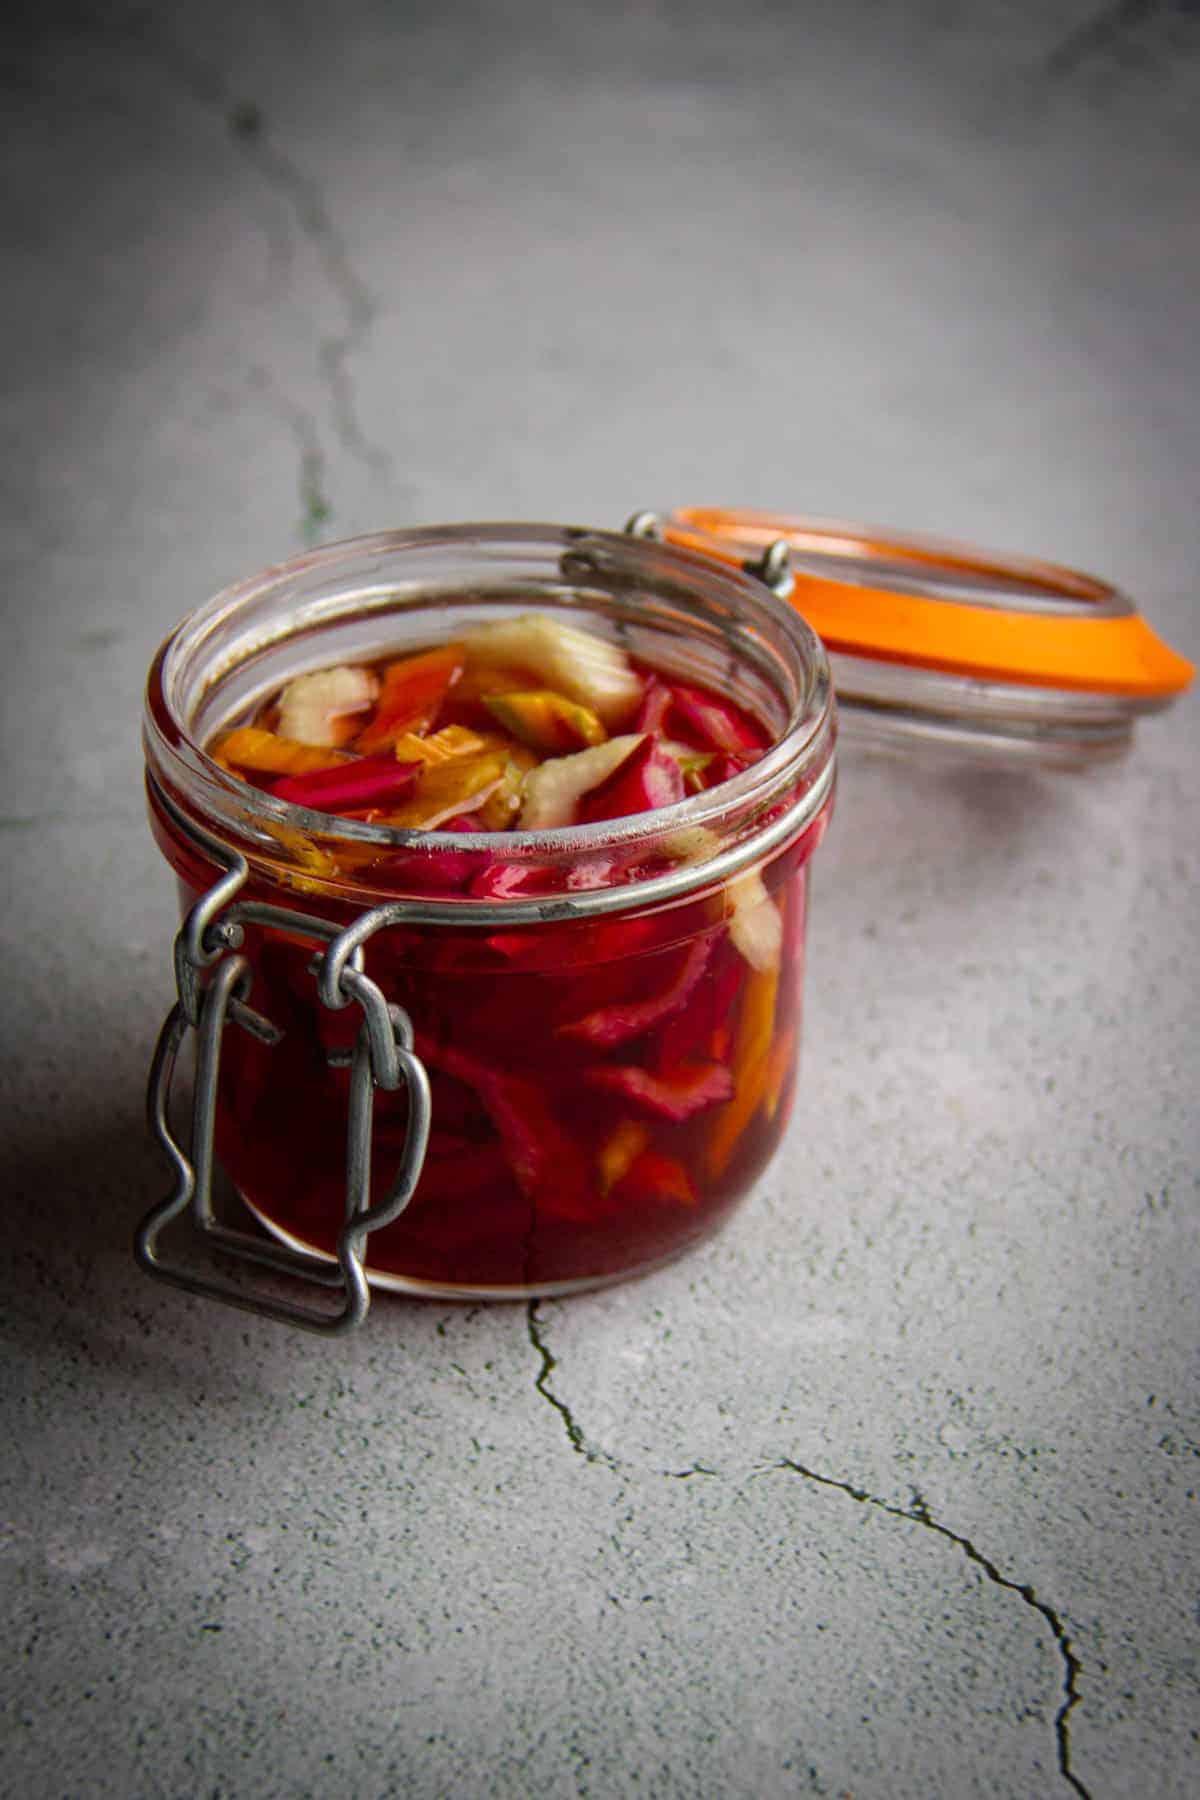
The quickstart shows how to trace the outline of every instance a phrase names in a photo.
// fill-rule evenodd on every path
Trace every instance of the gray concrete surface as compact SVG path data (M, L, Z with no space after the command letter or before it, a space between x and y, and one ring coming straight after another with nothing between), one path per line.
M210 590L306 542L391 523L511 515L615 524L636 506L708 499L852 514L1044 553L1118 578L1181 650L1197 658L1200 20L1191 4L668 6L232 6L30 10L5 47L4 878L3 1610L5 1795L838 1796L1193 1795L1199 1786L1196 1314L1200 702L1146 725L1124 765L1081 777L978 773L847 755L837 825L817 865L803 1091L785 1151L732 1229L692 1259L640 1285L529 1311L379 1304L361 1337L337 1349L159 1290L130 1267L129 1229L164 1180L139 1119L144 1062L169 995L173 889L142 824L137 739L140 679L157 639Z

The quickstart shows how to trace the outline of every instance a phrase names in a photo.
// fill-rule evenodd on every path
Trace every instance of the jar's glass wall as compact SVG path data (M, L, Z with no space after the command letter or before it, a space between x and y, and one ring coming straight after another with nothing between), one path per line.
M374 1277L412 1292L494 1296L565 1291L634 1274L679 1253L717 1228L761 1173L785 1129L797 1067L808 863L827 824L832 788L832 715L825 661L803 624L744 579L658 547L553 531L481 547L465 528L450 541L379 546L301 562L212 605L160 657L150 694L147 737L154 828L190 906L215 876L204 839L233 842L250 856L244 899L310 912L340 925L384 898L401 904L369 945L367 971L410 1020L433 1093L433 1129L417 1194L401 1218L372 1237L366 1259ZM464 617L494 610L565 609L628 645L646 663L723 691L770 726L774 746L740 778L660 813L552 834L411 835L272 813L270 797L231 783L203 755L203 738L303 668L447 637ZM282 1034L271 1046L231 1023L225 1030L216 1125L218 1153L235 1186L270 1231L328 1254L343 1222L349 1049L360 1019L319 1005L309 935L250 922L242 950L254 974L248 1002ZM401 1155L408 1122L404 1094L375 1094L372 1191L385 1189ZM492 903L464 905L461 885L436 879L454 859L503 856L517 872Z

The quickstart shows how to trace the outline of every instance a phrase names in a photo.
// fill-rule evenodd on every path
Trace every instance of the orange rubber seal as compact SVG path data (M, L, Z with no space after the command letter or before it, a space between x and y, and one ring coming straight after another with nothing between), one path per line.
M750 510L684 507L661 518L666 542L740 564L782 537L792 550L795 586L790 599L832 652L930 669L978 679L1123 696L1149 704L1164 703L1190 685L1195 668L1163 642L1120 591L1097 579L1060 566L867 527Z

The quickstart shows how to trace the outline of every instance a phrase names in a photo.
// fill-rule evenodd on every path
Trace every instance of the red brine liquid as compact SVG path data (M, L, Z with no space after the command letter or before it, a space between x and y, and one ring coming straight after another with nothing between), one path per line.
M408 1013L432 1091L432 1129L417 1192L401 1217L368 1238L367 1266L403 1286L482 1293L589 1285L656 1265L714 1231L776 1151L790 1109L799 1041L807 862L824 829L824 813L756 870L648 908L522 925L483 927L401 924L371 939L366 968L388 998ZM401 896L503 900L633 882L657 869L608 857L539 867L462 848L475 830L526 829L530 810L568 808L549 824L585 824L665 805L728 779L758 757L770 741L764 726L725 697L624 660L631 685L608 709L587 706L587 684L550 686L544 666L474 658L444 646L326 682L277 697L252 723L221 735L211 749L237 775L301 806L420 829L422 807L433 820L419 849L349 846L352 863L333 872ZM248 926L244 951L254 973L250 1003L283 1033L271 1047L232 1025L224 1033L216 1131L217 1153L234 1185L269 1228L331 1255L344 1219L350 1050L362 1020L357 1005L331 1012L317 1001L312 939ZM375 1090L371 1200L383 1198L402 1156L408 1122L406 1094ZM253 881L243 894L348 922L359 908ZM211 878L159 815L155 825L192 903ZM327 879L329 850L314 847L313 881ZM459 845L439 850L438 827L457 834ZM299 718L308 741L283 729Z

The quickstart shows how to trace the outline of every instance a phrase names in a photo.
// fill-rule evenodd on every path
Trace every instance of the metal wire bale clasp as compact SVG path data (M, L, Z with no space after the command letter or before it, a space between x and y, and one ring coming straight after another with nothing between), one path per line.
M426 1071L414 1052L411 1021L363 970L363 944L390 918L368 913L343 930L319 918L256 902L233 903L249 872L244 859L237 855L227 873L194 905L175 941L178 999L165 1020L151 1064L148 1088L149 1126L175 1167L173 1191L144 1217L135 1235L134 1253L143 1270L184 1290L323 1334L338 1335L358 1327L368 1312L371 1297L362 1256L368 1234L397 1218L411 1200L424 1162L430 1126L430 1093ZM278 926L328 946L314 963L319 1001L334 1010L356 1003L363 1015L350 1061L345 1218L337 1243L336 1263L222 1224L213 1213L212 1188L219 1065L223 1033L230 1023L272 1046L283 1034L247 1004L253 972L242 950L244 921ZM216 1276L199 1274L160 1255L159 1234L190 1206L193 1228L213 1249L342 1294L337 1312L291 1301ZM400 1164L383 1200L371 1205L371 1152L375 1091L406 1088L408 1123ZM174 1135L169 1116L172 1083L179 1051L190 1030L196 1032L197 1054L190 1141L186 1152Z
M791 548L786 538L777 538L768 543L759 554L742 561L741 566L743 572L761 581L781 600L789 600L796 586L791 563ZM659 515L651 510L644 509L635 512L628 518L623 528L626 535L659 543L666 541L663 523Z

